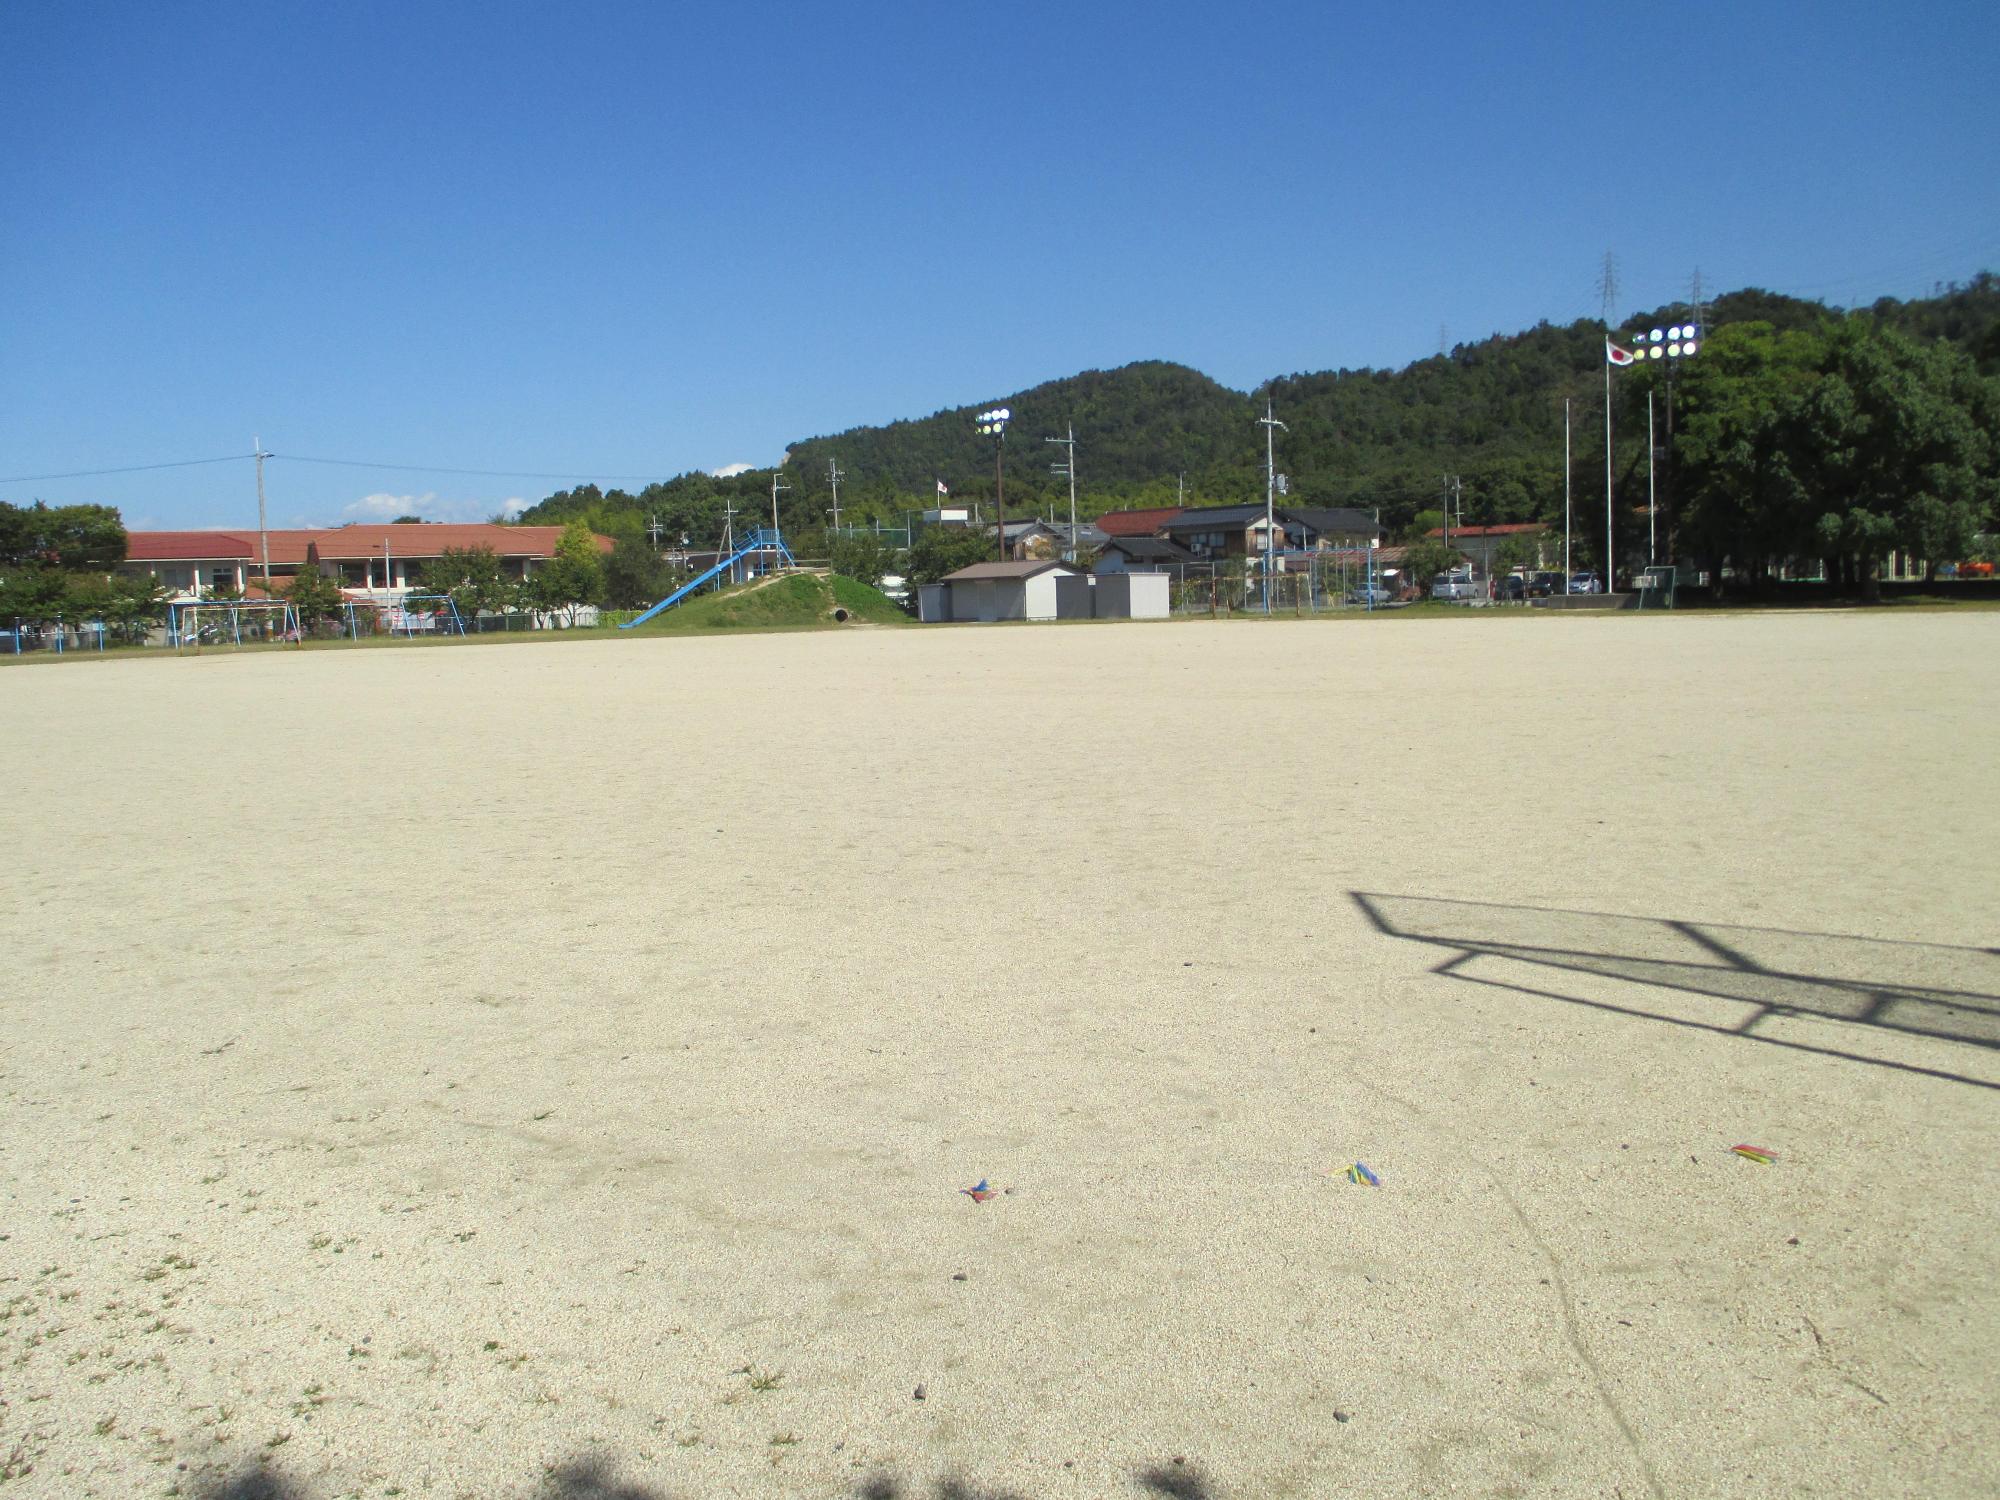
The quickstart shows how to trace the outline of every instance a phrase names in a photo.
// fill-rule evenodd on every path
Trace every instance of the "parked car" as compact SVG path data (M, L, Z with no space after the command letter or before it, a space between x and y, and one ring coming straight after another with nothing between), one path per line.
M1499 600L1512 602L1525 600L1529 597L1530 589L1529 581L1524 575L1517 573L1509 573L1496 581L1494 597Z
M1574 573L1570 581L1570 593L1591 594L1604 592L1603 583L1594 571L1585 570Z
M1461 573L1443 573L1435 576L1432 583L1431 597L1436 600L1461 601L1475 599L1480 592L1469 575Z
M1378 607L1386 606L1394 601L1395 595L1389 588L1379 585L1363 585L1350 590L1346 600L1350 604Z
M1531 597L1549 597L1559 595L1565 592L1565 578L1560 572L1536 572L1528 581L1528 592Z

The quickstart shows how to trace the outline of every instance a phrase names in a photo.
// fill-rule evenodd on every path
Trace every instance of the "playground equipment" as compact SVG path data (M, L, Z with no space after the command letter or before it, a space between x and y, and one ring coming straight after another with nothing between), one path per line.
M642 624L711 583L720 589L725 575L732 581L742 578L775 571L779 566L792 567L796 564L780 533L774 529L758 528L739 543L736 550L631 620L620 625L620 630L628 630Z
M169 603L167 619L167 642L177 650L188 647L198 650L205 645L281 642L293 644L302 638L298 612L284 600L204 600Z

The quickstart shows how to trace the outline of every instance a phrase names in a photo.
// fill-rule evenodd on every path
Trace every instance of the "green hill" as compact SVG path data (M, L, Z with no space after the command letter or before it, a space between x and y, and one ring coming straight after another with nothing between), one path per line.
M770 631L837 628L847 624L906 625L911 617L877 590L850 578L798 573L699 594L637 628L639 633L696 633L739 630Z
M1491 337L1397 369L1343 369L1278 376L1254 393L1234 391L1185 366L1157 360L1080 373L995 399L1015 412L1007 454L1010 513L1067 511L1067 485L1049 472L1044 437L1076 426L1082 514L1131 505L1174 503L1184 476L1189 503L1226 503L1261 498L1263 443L1256 420L1267 392L1290 429L1279 438L1278 465L1298 502L1376 508L1393 527L1438 504L1442 474L1458 475L1466 520L1476 523L1554 518L1562 513L1563 402L1575 410L1577 482L1602 471L1603 326L1593 320ZM973 430L973 405L882 426L799 439L787 453L782 516L786 531L809 538L824 524L829 459L843 469L842 508L856 519L894 521L932 504L940 480L957 496L992 503L993 449ZM1718 297L1707 312L1709 327L1757 321L1794 329L1845 316L1878 320L1921 339L1944 339L1967 348L1987 374L2000 373L2000 280L1983 272L1971 282L1910 303L1887 299L1846 315L1817 303L1750 288ZM713 545L728 500L753 516L768 514L771 470L724 478L692 473L631 495L585 487L551 496L519 519L544 524L584 514L602 529L631 530L649 515L695 546ZM1616 466L1622 477L1643 471L1642 394L1638 413L1621 415ZM1680 320L1687 310L1670 306L1619 320L1621 329Z

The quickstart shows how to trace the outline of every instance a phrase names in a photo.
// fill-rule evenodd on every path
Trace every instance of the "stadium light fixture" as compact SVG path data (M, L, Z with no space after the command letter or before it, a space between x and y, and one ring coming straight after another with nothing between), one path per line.
M1696 323L1668 325L1635 332L1628 341L1641 359L1678 359L1690 357L1697 353L1702 337L1702 331Z
M994 438L996 443L996 522L997 560L1007 561L1007 545L1005 535L1004 492L1004 438L1006 427L1011 418L1011 409L1000 407L981 412L975 419L975 427L980 434Z

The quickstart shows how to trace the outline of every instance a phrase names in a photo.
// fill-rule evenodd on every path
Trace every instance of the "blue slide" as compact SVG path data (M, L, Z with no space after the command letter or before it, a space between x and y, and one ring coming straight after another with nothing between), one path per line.
M633 619L621 625L619 629L630 629L642 624L691 595L711 582L718 582L723 575L758 552L775 550L788 564L794 561L778 532L760 529L752 533L733 555L720 561Z

